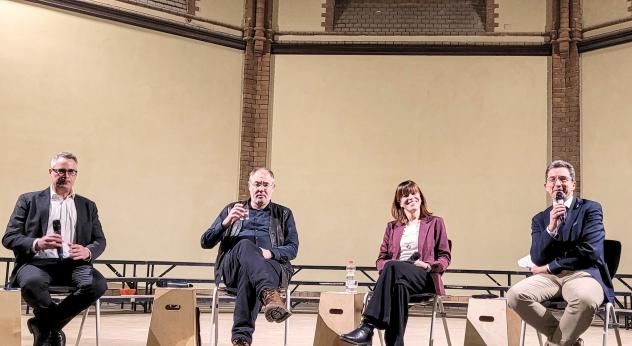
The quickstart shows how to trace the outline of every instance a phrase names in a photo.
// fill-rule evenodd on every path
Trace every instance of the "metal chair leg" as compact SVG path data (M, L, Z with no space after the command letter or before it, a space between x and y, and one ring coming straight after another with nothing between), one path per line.
M436 317L436 313L438 302L438 296L435 296L433 300L433 305L431 317L430 327L429 342L429 346L433 346L434 344L434 326Z
M440 313L442 318L444 330L446 335L446 339L448 344L448 346L452 345L448 327L447 323L447 319L444 305L441 296L437 296L437 300Z
M218 289L216 286L213 290L213 295L211 304L211 333L210 344L213 346L217 346L218 342L218 305Z
M615 309L612 303L608 302L605 307L604 329L603 330L603 346L607 346L607 336L609 328L611 321L615 330L615 334L617 341L617 345L620 346L622 345L621 339L618 326L619 327Z
M521 322L521 327L519 343L520 346L524 346L526 337L526 327L527 325L525 321L523 319ZM536 329L536 333L538 340L538 342L540 346L543 346L543 342L541 336L541 335Z
M288 346L288 340L289 322L289 318L284 321L284 346ZM288 311L291 311L291 299L290 292L288 289L286 292L286 307Z
M101 314L100 303L100 299L96 299L98 300L95 303L95 313L96 333L96 346L99 346L100 342L100 324Z
M526 322L523 320L521 320L520 336L519 343L520 346L524 346L525 342L526 326Z
M83 330L84 324L89 312L89 307L84 310L84 314L83 314L79 329L76 341L75 346L78 346L80 342Z

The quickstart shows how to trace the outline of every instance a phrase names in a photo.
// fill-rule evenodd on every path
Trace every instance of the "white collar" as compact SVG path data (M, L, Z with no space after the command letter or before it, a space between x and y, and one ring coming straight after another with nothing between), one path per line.
M52 185L50 187L50 191L51 199L54 200L63 200L63 198L55 192L55 191ZM75 195L74 188L67 197L67 198L71 198L74 199Z

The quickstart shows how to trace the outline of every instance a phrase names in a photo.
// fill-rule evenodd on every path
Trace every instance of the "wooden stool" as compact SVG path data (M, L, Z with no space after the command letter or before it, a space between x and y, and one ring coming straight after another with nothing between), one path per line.
M465 335L464 346L515 346L519 345L520 333L520 319L516 313L507 306L506 299L502 298L492 299L481 299L471 298L468 305Z
M194 346L198 345L198 340L199 330L197 326L196 297L195 289L191 288L157 288L155 292L154 300L147 342L147 346Z
M339 336L353 330L360 324L363 305L364 294L360 293L328 292L323 292L320 297L319 310L313 345L316 346L348 346L350 345L339 340Z
M21 346L21 295L20 290L8 290L0 289L0 340L2 340L2 345L7 346Z

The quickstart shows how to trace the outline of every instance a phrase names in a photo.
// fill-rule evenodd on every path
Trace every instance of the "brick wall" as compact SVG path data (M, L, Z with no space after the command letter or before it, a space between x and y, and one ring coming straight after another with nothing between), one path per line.
M196 5L196 0L118 0L120 1L133 4L140 6L149 8L157 10L162 10L173 11L178 13L194 15L200 9Z
M486 7L489 0L336 0L328 0L325 6L325 21L324 25L327 31L328 20L332 22L331 31L339 32L360 33L370 35L461 35L474 34L487 31L486 22L488 15ZM331 18L330 8L334 9L333 18ZM494 17L493 11L490 17Z
M580 0L557 0L553 2L554 9L554 28L557 28L552 33L552 43L553 47L552 60L552 130L551 147L553 160L560 159L570 162L576 168L577 182L576 193L580 194L581 173L580 150L580 109L579 105L580 83L580 58L577 46L577 42L581 39L581 19Z
M497 12L499 5L495 3L495 0L485 0L485 32L494 32L495 28L498 27L497 18L500 16Z
M272 0L250 0L246 2L245 17L245 39L247 43L244 58L242 118L240 162L240 172L239 199L245 199L249 196L247 183L249 173L253 168L267 165L268 140L269 100L271 73L270 69L271 59L270 45L272 34L271 28Z

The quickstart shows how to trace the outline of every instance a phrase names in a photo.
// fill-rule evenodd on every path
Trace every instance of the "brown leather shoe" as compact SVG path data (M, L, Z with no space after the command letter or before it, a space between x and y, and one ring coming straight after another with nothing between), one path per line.
M250 346L250 343L247 341L243 339L234 339L236 340L232 340L232 345L235 346Z
M584 343L583 339L580 338L579 337L573 345L574 346L584 346Z
M261 297L262 303L264 306L264 314L268 323L273 321L279 323L284 321L291 316L291 312L287 309L277 289L267 289L262 292Z

